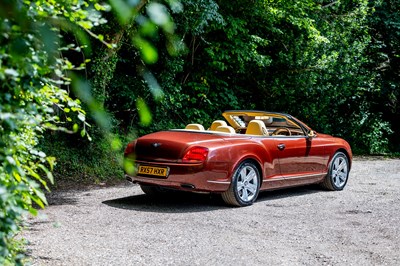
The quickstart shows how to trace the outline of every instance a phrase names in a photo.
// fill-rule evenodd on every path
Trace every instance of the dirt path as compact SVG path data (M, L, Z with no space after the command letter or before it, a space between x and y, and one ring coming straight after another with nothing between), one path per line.
M325 192L314 186L261 193L257 202L252 206L244 208L226 207L221 200L205 195L182 195L160 201L149 200L137 186L126 183L122 186L84 191L53 192L49 200L51 205L36 217L27 219L28 229L21 235L29 242L28 251L35 265L228 265L400 265L400 160L358 160L354 162L347 187L341 192Z

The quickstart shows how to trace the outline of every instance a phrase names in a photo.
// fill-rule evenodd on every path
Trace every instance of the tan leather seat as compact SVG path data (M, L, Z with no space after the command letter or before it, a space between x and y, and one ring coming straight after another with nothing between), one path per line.
M209 130L214 131L220 126L227 126L227 123L225 121L221 120L217 120L213 121L213 122L210 127Z
M235 132L234 128L230 126L220 126L216 128L215 131L223 132L228 133L234 134Z
M267 136L269 135L265 125L264 122L263 122L259 120L251 120L248 125L246 130L246 134L253 135Z
M203 126L204 125L198 124L188 124L185 128L185 129L194 130L204 131L205 130Z

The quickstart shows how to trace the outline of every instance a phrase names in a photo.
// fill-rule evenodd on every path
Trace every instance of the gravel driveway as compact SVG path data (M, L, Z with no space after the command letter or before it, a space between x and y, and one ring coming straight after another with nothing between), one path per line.
M218 265L394 265L400 265L400 159L379 160L358 158L354 162L347 187L341 192L322 191L316 186L311 186L261 193L257 202L250 207L240 208L226 207L220 199L204 194L185 194L162 200L151 200L143 194L138 186L127 183L120 186L79 191L74 190L54 192L49 198L50 206L36 217L26 219L28 227L21 235L28 241L28 253L31 257L33 265Z

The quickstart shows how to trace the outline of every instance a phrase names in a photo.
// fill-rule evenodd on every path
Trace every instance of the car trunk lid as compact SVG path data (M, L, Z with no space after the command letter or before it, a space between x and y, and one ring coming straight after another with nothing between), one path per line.
M137 160L154 161L180 161L189 147L194 146L200 146L210 148L219 144L217 143L229 139L236 138L238 137L224 134L217 134L206 131L173 130L168 131L162 131L146 135L137 139L135 150Z

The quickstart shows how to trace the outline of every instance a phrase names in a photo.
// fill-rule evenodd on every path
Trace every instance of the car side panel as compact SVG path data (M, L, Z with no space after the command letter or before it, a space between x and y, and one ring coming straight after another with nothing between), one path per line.
M260 189L265 190L277 189L277 188L290 186L290 182L283 177L280 171L278 153L276 139L269 137L252 137L249 141L236 143L232 143L228 154L232 155L229 158L233 163L228 175L229 184L235 170L244 160L253 160L257 162L260 167L262 177Z
M344 150L346 154L349 154L350 163L352 158L351 149L348 143L342 139L337 138L324 134L317 134L317 136L309 139L305 138L302 140L290 140L288 137L286 141L282 139L276 140L280 144L284 143L286 146L284 152L279 152L282 177L287 180L285 186L295 186L313 183L317 183L322 181L328 172L329 163L334 155L338 150Z
M283 176L311 174L317 173L326 172L326 168L328 157L325 153L324 148L324 143L317 138L310 140L305 137L282 137L280 138L276 138L277 146L279 159L281 172ZM284 148L280 149L279 150L278 145L284 145Z
M348 157L349 163L351 168L352 161L352 157L353 157L351 148L348 142L340 138L338 138L323 134L319 134L320 139L324 139L325 151L329 158L328 159L328 165L333 157L337 151L343 151Z
M255 137L247 140L226 140L230 144L225 147L220 147L213 152L210 157L207 164L212 163L223 162L229 165L226 174L226 178L223 180L208 180L211 182L219 181L228 184L227 189L230 185L232 176L241 163L247 160L253 160L259 166L263 181L264 179L272 179L280 176L278 164L278 159L274 153L270 151L274 144L272 140L265 145L261 141L262 138Z

